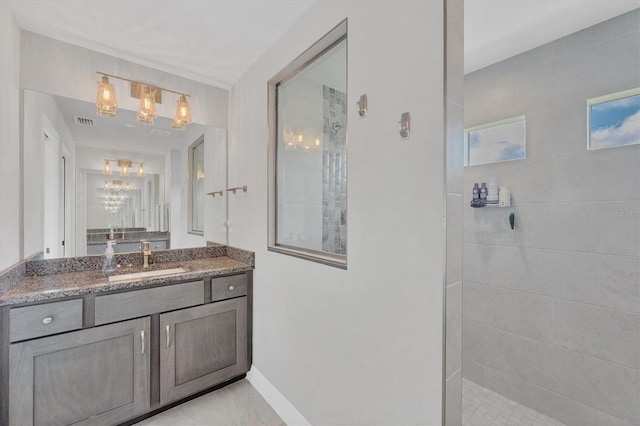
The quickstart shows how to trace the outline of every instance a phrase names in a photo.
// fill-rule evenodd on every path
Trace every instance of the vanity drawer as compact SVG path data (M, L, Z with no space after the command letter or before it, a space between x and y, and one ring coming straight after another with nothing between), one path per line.
M62 301L46 303L43 304L10 309L10 341L12 342L64 332L74 330L81 329L83 325L83 303L82 298Z
M95 297L95 324L97 325L169 311L202 304L204 303L204 280L172 285L99 296Z
M236 275L211 279L211 298L212 302L231 298L246 295L248 286L246 274Z

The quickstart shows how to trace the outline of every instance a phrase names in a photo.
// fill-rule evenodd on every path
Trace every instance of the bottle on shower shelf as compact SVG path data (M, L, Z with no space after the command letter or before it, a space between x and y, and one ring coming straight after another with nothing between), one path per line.
M482 182L479 192L479 197L480 201L482 204L486 204L487 201L488 189L485 182Z

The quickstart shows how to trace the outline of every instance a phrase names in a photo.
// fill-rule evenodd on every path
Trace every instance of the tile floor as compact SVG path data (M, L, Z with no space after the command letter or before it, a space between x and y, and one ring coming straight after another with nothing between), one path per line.
M283 421L251 385L246 379L235 383L181 405L138 423L138 426L223 426L244 425L279 426L286 425ZM565 426L565 425L540 413L466 379L463 379L462 390L463 426Z
M462 381L462 422L463 426L566 426L560 422L479 385L473 382L463 378Z
M245 379L190 401L136 424L140 426L192 426L196 425L217 426L250 425L276 426L286 425L283 421L246 379Z

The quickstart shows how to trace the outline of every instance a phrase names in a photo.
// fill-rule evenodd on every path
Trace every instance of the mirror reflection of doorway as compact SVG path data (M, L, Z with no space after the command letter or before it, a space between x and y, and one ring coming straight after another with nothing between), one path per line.
M45 259L52 258L64 257L65 253L64 246L65 242L66 190L66 159L61 146L59 135L47 118L43 115L42 120L43 166L44 186L43 233L43 254Z

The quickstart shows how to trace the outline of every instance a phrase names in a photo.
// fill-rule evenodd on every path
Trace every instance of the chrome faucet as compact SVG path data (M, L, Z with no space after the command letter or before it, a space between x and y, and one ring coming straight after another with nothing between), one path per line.
M143 254L143 268L148 268L149 266L149 259L151 255L150 242L148 241L142 240L141 243L141 250Z

